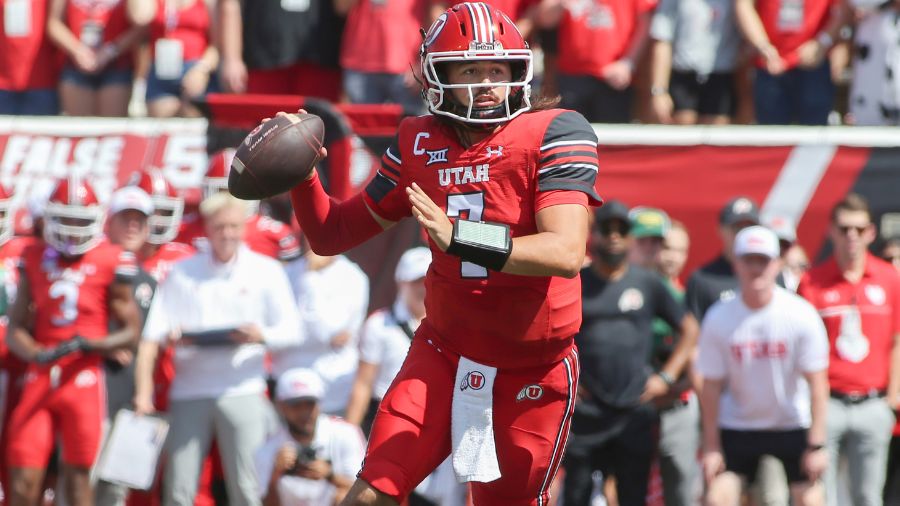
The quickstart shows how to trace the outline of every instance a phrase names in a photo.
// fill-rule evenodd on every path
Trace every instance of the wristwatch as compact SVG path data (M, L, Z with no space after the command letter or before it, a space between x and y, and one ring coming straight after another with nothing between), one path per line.
M671 387L675 383L675 379L665 371L661 371L657 373L660 378L665 382L667 386Z
M652 96L660 96L668 94L668 89L664 87L660 86L652 86L650 90L651 97Z

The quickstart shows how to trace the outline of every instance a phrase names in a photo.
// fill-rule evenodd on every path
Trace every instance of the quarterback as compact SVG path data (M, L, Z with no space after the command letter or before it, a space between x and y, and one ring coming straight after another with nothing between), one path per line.
M426 317L417 330L405 362L377 411L363 467L343 504L397 504L450 454L458 480L470 482L475 505L544 505L549 499L548 489L563 457L575 395L579 367L573 339L581 321L579 269L582 265L588 228L589 206L601 204L594 187L597 170L597 139L587 121L576 112L551 108L554 102L546 99L531 100L532 53L509 17L484 3L462 3L445 11L426 33L421 50L424 98L431 114L403 120L393 144L385 151L379 171L364 191L344 202L333 201L324 191L315 171L291 191L295 213L314 251L325 256L340 253L372 237L406 217L414 217L428 233L433 260L426 276Z

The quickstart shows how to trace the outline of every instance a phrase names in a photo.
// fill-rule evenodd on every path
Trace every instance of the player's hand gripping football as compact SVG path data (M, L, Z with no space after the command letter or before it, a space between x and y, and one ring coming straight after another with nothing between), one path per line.
M415 183L411 183L413 184L405 189L412 207L412 212L415 217L428 233L431 238L442 251L446 251L449 246L451 239L453 230L453 226L449 219L443 210L435 204L431 198Z
M324 146L319 149L319 161L324 160L328 155L327 149ZM311 179L315 173L315 169L312 169L309 174L304 181ZM308 114L308 111L302 108L297 110L297 114ZM276 115L276 117L281 116L286 116L289 114L280 110ZM261 123L265 123L272 119L271 117L265 117Z

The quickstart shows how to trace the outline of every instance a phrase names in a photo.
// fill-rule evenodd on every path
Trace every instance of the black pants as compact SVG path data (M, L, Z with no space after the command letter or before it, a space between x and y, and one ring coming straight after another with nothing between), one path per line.
M590 123L631 123L633 93L632 86L622 90L616 90L604 81L593 76L560 74L558 78L558 86L561 97L560 107L580 112Z
M595 470L599 470L606 476L615 475L618 499L621 506L645 506L650 470L658 440L659 417L657 411L650 404L628 409L619 409L592 403L582 403L576 406L564 461L565 475L563 497L565 506L589 506L593 485L592 475Z
M900 436L895 436L892 437L889 449L886 478L884 490L884 504L900 504Z

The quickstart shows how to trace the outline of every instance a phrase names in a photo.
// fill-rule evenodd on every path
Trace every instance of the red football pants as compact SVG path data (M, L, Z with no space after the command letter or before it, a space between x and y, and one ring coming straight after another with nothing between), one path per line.
M97 457L102 439L103 423L107 413L105 385L101 367L97 365L85 366L74 363L64 366L54 366L50 369L33 367L27 372L19 403L13 408L7 432L8 441L7 454L9 467L46 468L54 445L55 437L58 433L62 447L62 462L79 468L90 468Z
M470 483L474 504L516 506L548 504L550 487L564 453L575 397L578 374L577 354L574 348L562 361L547 366L517 369L498 369L493 389L493 427L501 478L489 483ZM400 502L435 468L451 453L451 405L459 356L437 348L424 339L418 337L413 342L404 364L381 403L375 418L360 478L375 488Z

